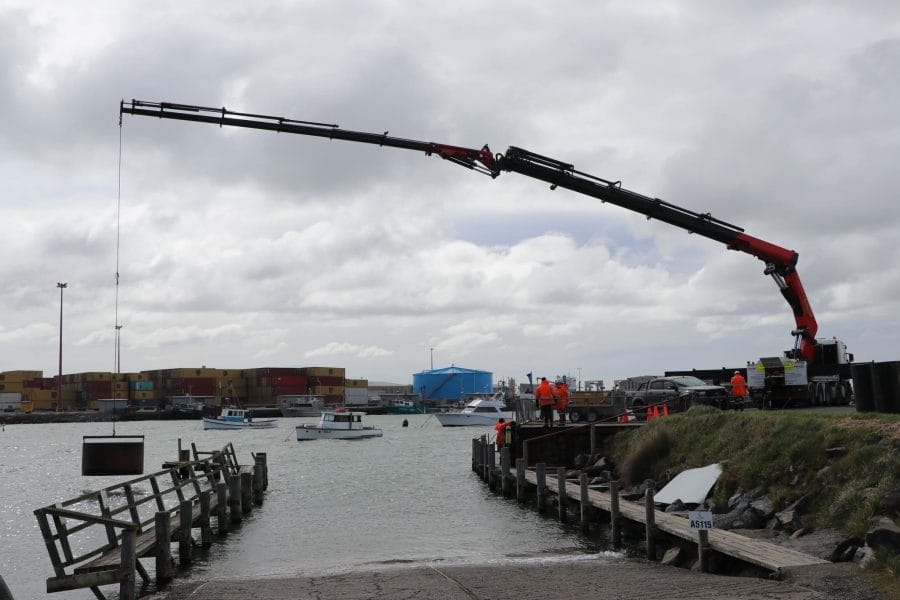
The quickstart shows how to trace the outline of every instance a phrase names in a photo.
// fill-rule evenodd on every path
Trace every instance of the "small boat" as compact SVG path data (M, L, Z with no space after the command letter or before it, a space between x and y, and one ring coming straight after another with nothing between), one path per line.
M466 426L490 426L496 424L501 417L507 420L515 419L515 413L506 409L506 403L501 392L489 397L480 397L470 400L462 410L443 413L434 414L443 427Z
M324 396L318 395L281 395L281 414L285 417L300 417L317 416L321 414L324 408Z
M387 405L387 414L425 414L427 411L424 405L413 400L407 399L391 399Z
M323 411L318 425L300 425L295 428L298 441L321 439L360 439L374 437L382 437L382 429L362 425L362 418L365 413L357 412L335 411Z
M251 411L246 409L230 407L223 407L218 417L203 417L203 429L235 430L246 429L272 428L277 426L277 419L268 419L254 420Z

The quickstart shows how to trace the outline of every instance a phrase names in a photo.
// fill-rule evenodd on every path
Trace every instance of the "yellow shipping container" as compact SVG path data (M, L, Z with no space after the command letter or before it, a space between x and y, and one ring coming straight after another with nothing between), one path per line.
M134 400L149 400L154 398L155 391L131 391L131 398Z
M344 386L313 386L311 393L315 395L339 395L343 396L345 390Z
M125 380L129 382L134 381L145 381L150 380L149 374L141 372L142 373L127 373L121 374L125 379Z
M362 388L368 388L368 380L364 379L345 379L345 387Z
M318 376L345 377L345 368L333 367L306 367L301 369L301 374L304 374L308 376Z
M24 381L5 381L0 383L0 392L9 393L23 392L24 388Z
M4 382L8 383L15 382L23 382L27 380L35 379L43 377L43 371L21 370L17 370L15 371L8 371L0 372L0 382Z

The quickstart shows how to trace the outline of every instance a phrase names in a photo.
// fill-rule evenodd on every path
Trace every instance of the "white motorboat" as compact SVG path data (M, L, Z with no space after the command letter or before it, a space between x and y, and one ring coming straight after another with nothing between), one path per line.
M462 410L443 413L434 414L443 427L466 426L491 426L496 424L501 417L507 420L515 419L515 413L506 409L506 404L501 392L490 397L481 397L470 400Z
M219 416L215 418L209 417L203 417L203 429L233 430L248 429L270 428L277 427L277 419L266 419L254 420L250 410L231 407L223 407Z
M321 414L324 409L324 396L318 395L281 395L281 414L285 417L302 417L317 416Z
M295 428L298 441L321 439L358 439L374 437L382 437L383 433L380 428L365 426L362 423L363 412L349 412L336 410L323 412L318 425L300 425Z

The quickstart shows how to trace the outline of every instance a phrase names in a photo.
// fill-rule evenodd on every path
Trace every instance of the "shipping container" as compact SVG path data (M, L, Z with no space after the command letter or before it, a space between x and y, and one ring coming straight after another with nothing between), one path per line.
M151 391L154 389L153 382L149 380L132 380L129 382L129 386L132 391Z
M335 367L305 367L301 369L301 374L309 376L315 376L319 377L328 376L344 378L345 376L345 368Z
M24 389L24 380L19 380L17 381L5 381L0 384L0 392L13 393L17 392L21 393Z
M368 388L368 380L364 379L345 379L344 385L348 388Z
M0 411L7 412L20 410L20 403L23 397L22 393L14 392L0 392Z
M0 382L23 382L26 380L34 379L43 377L43 371L25 370L15 370L13 371L6 371L0 372Z
M347 387L345 390L345 404L350 405L366 405L368 402L368 388L358 387Z

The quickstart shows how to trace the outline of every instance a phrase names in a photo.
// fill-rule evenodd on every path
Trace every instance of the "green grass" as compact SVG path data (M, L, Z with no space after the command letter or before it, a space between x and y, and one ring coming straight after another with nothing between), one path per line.
M806 495L809 501L809 523L816 528L830 527L851 535L863 535L869 529L869 520L877 511L878 503L884 493L900 485L900 458L893 439L888 439L900 421L897 415L822 415L809 413L725 412L709 409L696 410L655 421L637 431L617 435L609 452L620 467L620 477L627 483L638 483L647 478L659 479L668 469L673 473L718 462L724 467L714 493L717 500L725 500L740 489L768 494L778 511ZM844 453L830 459L825 451L831 448L845 448Z

